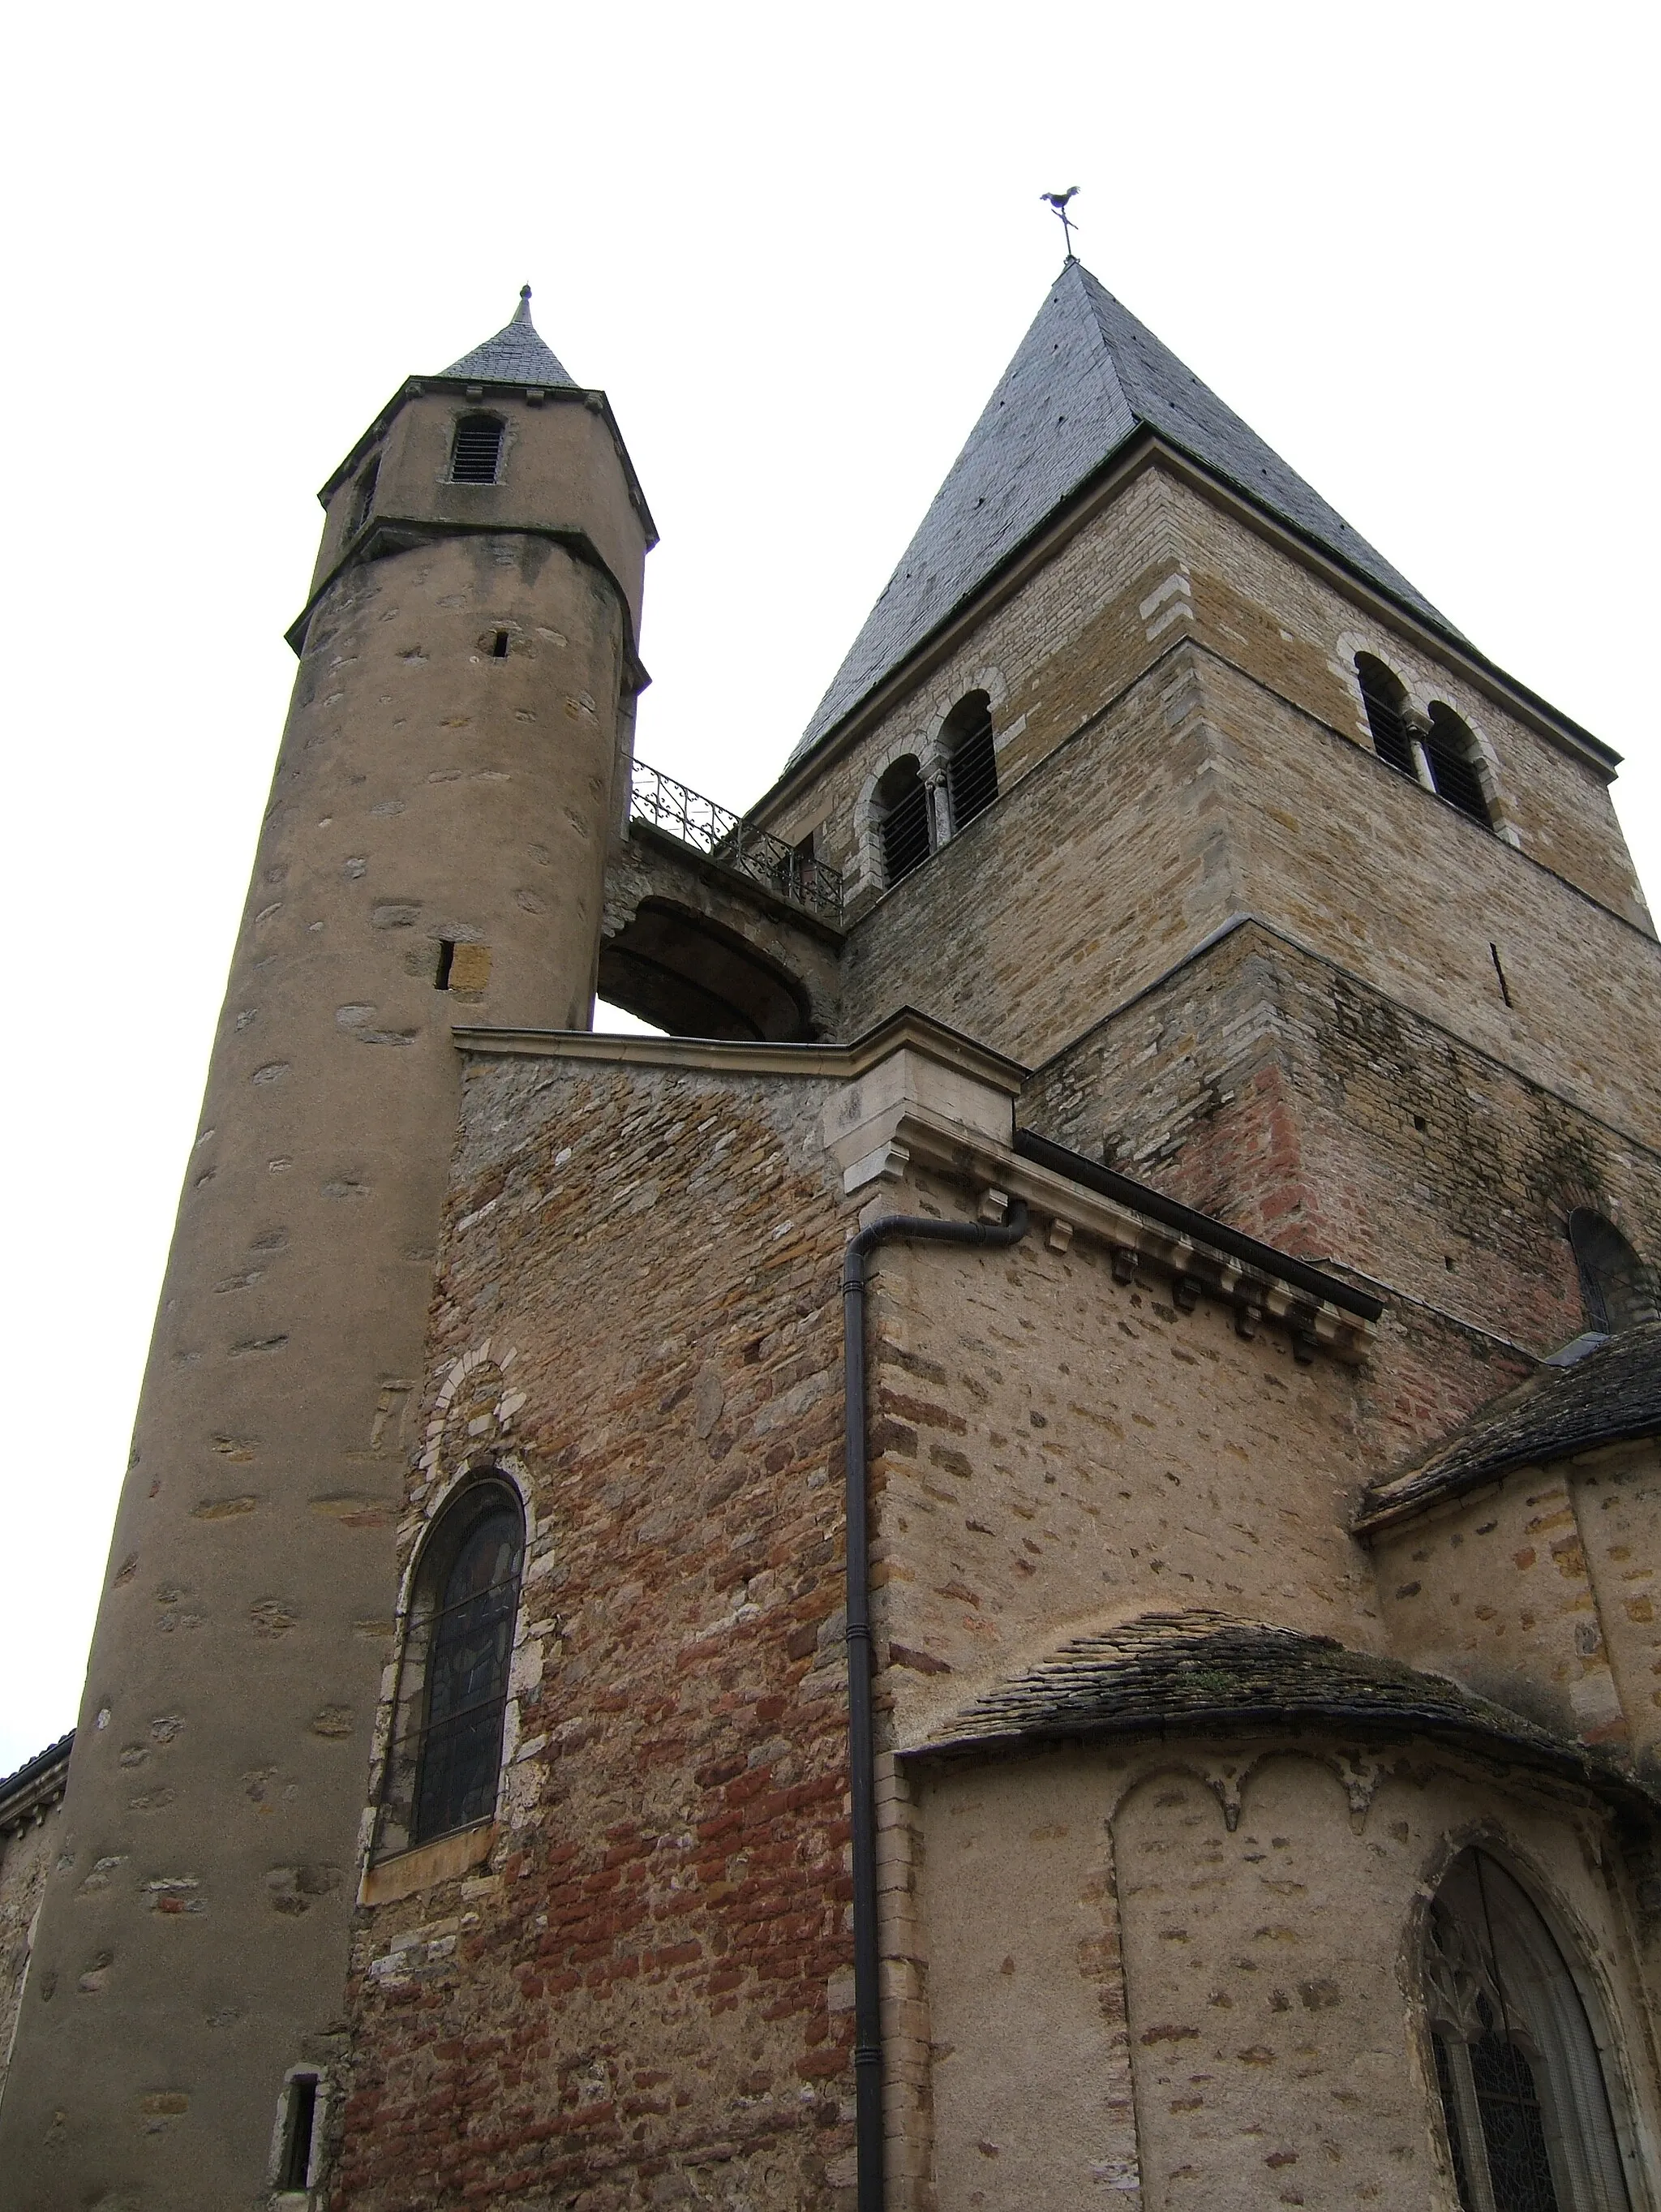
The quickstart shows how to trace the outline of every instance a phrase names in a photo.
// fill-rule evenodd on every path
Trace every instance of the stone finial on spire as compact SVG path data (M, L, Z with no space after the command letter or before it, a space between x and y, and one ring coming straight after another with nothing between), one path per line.
M514 325L523 325L528 327L534 327L530 307L532 289L529 283L521 286L519 296L519 304L510 320L510 328Z

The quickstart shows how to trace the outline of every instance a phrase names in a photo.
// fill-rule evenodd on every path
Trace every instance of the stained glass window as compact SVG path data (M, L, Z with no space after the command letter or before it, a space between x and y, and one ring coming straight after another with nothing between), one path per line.
M425 1653L424 1695L415 1766L411 1842L419 1842L488 1817L494 1812L524 1544L523 1518L517 1501L496 1483L480 1486L450 1510L457 1527L440 1526L429 1543L431 1577L423 1595L430 1609L421 1624Z
M1462 1854L1442 1884L1428 1929L1424 1975L1447 2142L1463 2212L1629 2212L1629 2202L1598 2045L1581 1992L1553 1933L1519 1881L1489 1853L1473 1850Z

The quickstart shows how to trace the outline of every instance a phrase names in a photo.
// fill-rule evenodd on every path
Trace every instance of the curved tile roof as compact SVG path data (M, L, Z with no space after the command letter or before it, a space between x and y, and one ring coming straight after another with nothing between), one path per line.
M1413 1466L1371 1485L1355 1524L1359 1530L1381 1525L1420 1505L1476 1486L1511 1467L1546 1462L1634 1438L1661 1435L1661 1321L1647 1322L1603 1340L1567 1365L1548 1360L1537 1374L1483 1409L1452 1437Z
M1143 1615L1114 1629L1073 1639L1037 1665L983 1694L905 1750L907 1756L991 1751L1035 1741L1069 1741L1179 1729L1188 1733L1322 1721L1374 1732L1380 1728L1458 1740L1475 1748L1525 1756L1621 1796L1650 1794L1606 1756L1556 1735L1508 1708L1393 1659L1345 1647L1335 1638L1197 1610Z
M798 761L964 601L1143 425L1446 635L1460 635L1408 581L1088 272L1075 260L1064 268L791 758Z
M579 388L533 326L530 308L530 287L523 286L518 307L506 326L441 372L446 377L532 386Z

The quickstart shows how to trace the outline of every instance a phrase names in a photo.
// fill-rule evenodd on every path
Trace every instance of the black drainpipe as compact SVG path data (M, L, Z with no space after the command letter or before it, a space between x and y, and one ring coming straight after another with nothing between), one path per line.
M849 1697L849 1752L853 1899L857 2212L883 2212L885 2189L876 1865L873 1702L874 1665L870 1603L865 1331L866 1255L884 1241L924 1242L973 1247L1012 1247L1025 1235L1028 1218L1026 1205L1015 1200L1004 1224L960 1223L918 1217L889 1216L858 1232L847 1246L843 1273L845 1351L846 1638Z

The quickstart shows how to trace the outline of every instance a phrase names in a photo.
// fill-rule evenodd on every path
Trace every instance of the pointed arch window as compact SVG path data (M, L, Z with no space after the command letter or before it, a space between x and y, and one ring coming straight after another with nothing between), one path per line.
M505 424L498 418L481 413L463 416L456 426L450 474L452 482L480 484L494 483L498 481Z
M886 884L892 887L927 860L932 849L930 799L917 757L908 755L892 762L879 781L873 798Z
M1375 752L1388 766L1416 781L1418 770L1407 717L1409 704L1405 688L1391 670L1374 656L1363 653L1356 654L1355 665Z
M1627 1238L1604 1216L1590 1208L1576 1208L1570 1213L1567 1226L1588 1328L1602 1334L1615 1334L1658 1316L1654 1277Z
M494 1808L524 1545L524 1516L517 1494L506 1480L493 1474L472 1480L447 1504L428 1535L412 1583L393 1735L383 1793L377 1853L396 1852L491 1817Z
M1434 702L1429 708L1429 729L1422 743L1432 785L1437 794L1486 828L1491 826L1488 805L1477 766L1479 750L1473 732L1454 710L1441 702Z
M942 738L946 753L947 787L952 832L954 836L994 802L998 792L994 732L989 695L982 690L970 693L955 707L943 727Z
M1545 1919L1519 1881L1489 1852L1472 1848L1449 1869L1432 1907L1426 1932L1423 1981L1446 2136L1464 2212L1631 2212L1598 2039L1576 1977Z

